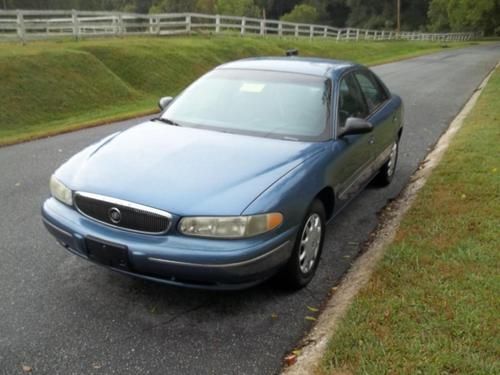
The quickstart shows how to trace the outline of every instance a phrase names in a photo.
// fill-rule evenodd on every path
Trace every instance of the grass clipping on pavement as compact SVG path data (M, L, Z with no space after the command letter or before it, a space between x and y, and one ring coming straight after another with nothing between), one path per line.
M394 241L389 247L368 284L357 297L344 320L331 340L319 371L326 373L400 374L487 374L500 373L500 132L500 72L498 68L456 137L403 220Z

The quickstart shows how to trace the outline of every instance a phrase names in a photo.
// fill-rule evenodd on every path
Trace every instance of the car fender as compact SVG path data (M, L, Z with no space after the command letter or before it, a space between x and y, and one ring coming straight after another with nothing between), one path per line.
M74 173L85 160L90 157L102 147L106 144L114 139L118 135L122 132L120 131L107 136L92 144L88 146L73 156L60 166L53 174L59 179L66 185L72 190L72 178Z
M314 199L328 184L328 177L325 175L328 151L327 142L322 152L316 154L306 160L284 175L264 191L252 202L248 205L242 213L242 215L250 215L268 212L281 212L285 218L283 227L283 231L300 224L307 210Z

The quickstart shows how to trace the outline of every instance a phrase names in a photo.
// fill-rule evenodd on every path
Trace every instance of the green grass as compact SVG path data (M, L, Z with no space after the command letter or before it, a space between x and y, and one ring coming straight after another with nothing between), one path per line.
M159 97L176 94L189 83L218 64L231 60L250 56L283 55L284 50L291 47L297 47L302 55L354 60L367 64L374 64L406 58L439 50L443 47L440 43L422 42L381 42L337 43L331 40L287 39L225 36L219 37L196 37L101 39L97 40L32 42L25 46L11 43L0 43L0 145L29 139L154 111ZM457 48L471 43L453 43Z
M388 248L384 258L369 283L355 300L339 329L330 342L319 373L392 374L500 374L500 78L500 70L497 70L441 162L419 194L416 201L405 217L394 241Z

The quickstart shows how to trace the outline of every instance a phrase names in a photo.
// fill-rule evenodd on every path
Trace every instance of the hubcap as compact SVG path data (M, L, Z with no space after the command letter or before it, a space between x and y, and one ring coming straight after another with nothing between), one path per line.
M387 173L388 176L392 176L395 170L396 163L397 159L398 148L398 144L396 141L392 147L390 156L388 164Z
M321 241L322 225L320 216L316 213L312 213L307 220L302 233L299 251L299 264L301 272L304 274L308 273L313 267L319 252Z

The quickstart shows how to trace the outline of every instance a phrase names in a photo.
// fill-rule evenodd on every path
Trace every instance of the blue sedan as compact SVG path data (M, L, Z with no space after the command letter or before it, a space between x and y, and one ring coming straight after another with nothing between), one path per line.
M374 178L381 185L388 185L394 177L403 122L403 107L401 99L390 92L380 79L367 68L350 62L296 57L246 59L222 65L201 77L174 99L167 97L160 99L161 116L121 132L113 134L81 151L56 170L50 179L51 197L45 201L42 211L44 225L63 247L75 255L122 273L153 281L183 286L213 289L239 289L251 286L277 274L292 288L301 288L311 281L318 266L323 246L326 224Z

